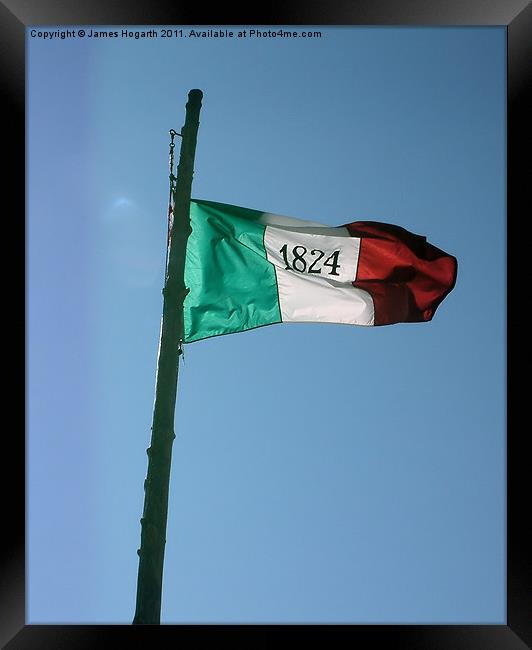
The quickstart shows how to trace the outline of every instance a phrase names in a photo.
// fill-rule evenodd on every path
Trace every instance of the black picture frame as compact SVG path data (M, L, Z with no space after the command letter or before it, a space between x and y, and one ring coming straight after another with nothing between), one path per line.
M25 27L31 25L110 24L261 25L454 25L506 25L508 61L507 198L507 242L509 251L519 223L526 223L525 197L530 181L524 150L530 141L528 92L532 86L532 5L526 0L379 0L343 0L332 7L313 0L283 4L283 8L255 7L252 14L221 5L207 16L186 5L157 0L102 1L11 0L0 5L0 34L2 86L6 91L3 142L9 163L5 173L4 208L9 195L12 207L5 215L4 222L24 224L20 215L25 193L25 161L23 144L25 136ZM383 646L413 650L521 650L532 645L532 562L530 556L532 537L527 520L528 459L525 427L511 415L516 399L517 382L507 375L507 625L324 625L302 626L276 625L163 625L159 626L25 625L25 437L23 431L5 428L4 458L9 460L10 472L4 474L3 534L4 550L2 554L0 600L0 642L10 650L22 648L104 648L131 641L153 645L201 641L219 644L241 640L255 647L304 636L310 628L311 640L333 646L340 637L367 647ZM520 359L514 339L520 320L512 298L516 291L515 281L523 275L510 264L507 268L507 346L508 358ZM22 226L15 226L12 241L24 246L24 234ZM24 249L15 256L22 268L12 276L24 277ZM12 289L10 305L20 305L20 290ZM23 367L17 356L12 377ZM11 326L12 335L23 329ZM19 385L15 378L9 385Z

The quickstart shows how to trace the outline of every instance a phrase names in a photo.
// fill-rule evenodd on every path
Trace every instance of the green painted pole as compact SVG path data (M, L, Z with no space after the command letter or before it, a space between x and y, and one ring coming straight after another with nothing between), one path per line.
M145 492L143 516L141 520L141 546L138 551L139 559L136 606L133 624L160 624L164 554L165 548L172 444L175 437L174 420L179 360L184 329L183 320L183 304L187 291L184 281L184 269L187 238L191 232L189 215L194 162L201 104L203 93L196 89L189 92L184 125L181 132L182 140L175 188L173 218L170 230L167 267L163 295L163 311L154 405L151 443L148 449L148 470L144 486Z

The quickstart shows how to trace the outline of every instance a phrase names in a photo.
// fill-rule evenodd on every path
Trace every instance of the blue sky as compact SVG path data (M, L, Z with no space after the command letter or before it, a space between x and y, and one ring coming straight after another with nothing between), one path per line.
M28 402L27 453L27 620L31 623L130 623L134 613L140 529L153 402L166 236L168 130L182 128L187 91L199 87L204 93L192 196L337 225L362 218L393 223L423 235L459 260L458 282L430 323L371 328L308 324L278 325L187 345L179 376L161 622L505 623L505 152L506 45L504 28L323 28L321 39L266 39L28 39L27 190Z

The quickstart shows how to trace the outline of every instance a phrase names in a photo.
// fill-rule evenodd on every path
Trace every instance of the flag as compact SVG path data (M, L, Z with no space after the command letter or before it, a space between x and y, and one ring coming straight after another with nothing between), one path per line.
M297 322L339 323L363 326L376 326L404 322L430 322L439 304L456 284L457 259L427 242L425 237L411 233L399 226L371 221L358 221L335 227L221 203L193 199L190 206L191 232L187 242L185 266L185 286L190 290L184 301L184 341L188 343L209 337L238 332L276 323Z

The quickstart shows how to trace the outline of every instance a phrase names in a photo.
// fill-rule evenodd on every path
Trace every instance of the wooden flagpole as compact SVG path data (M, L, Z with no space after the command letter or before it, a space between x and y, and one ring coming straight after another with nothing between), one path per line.
M139 559L136 606L133 624L160 624L164 554L165 548L172 444L175 437L174 420L179 360L184 331L183 314L183 305L187 292L184 281L184 272L186 245L191 230L189 215L194 162L202 96L202 91L195 89L189 92L184 125L181 132L182 141L174 197L173 221L170 225L165 283L163 291L163 311L157 372L151 442L148 451L148 470L144 486L145 492L143 516L141 520L141 545L138 551Z

